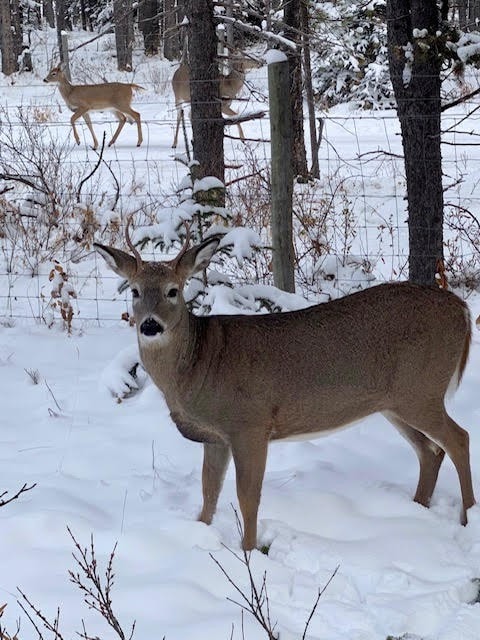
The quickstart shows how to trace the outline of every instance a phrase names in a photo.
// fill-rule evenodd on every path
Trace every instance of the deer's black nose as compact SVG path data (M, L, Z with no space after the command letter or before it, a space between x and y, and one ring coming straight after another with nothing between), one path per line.
M140 326L140 330L141 334L148 336L154 336L160 333L163 333L163 327L153 318L148 318L144 320Z

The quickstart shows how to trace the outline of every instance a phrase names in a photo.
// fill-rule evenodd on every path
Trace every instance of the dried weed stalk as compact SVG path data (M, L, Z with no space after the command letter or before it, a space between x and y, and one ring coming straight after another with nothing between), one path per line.
M104 582L101 577L95 550L94 541L92 534L89 548L81 546L68 526L68 531L76 550L72 555L77 564L78 570L68 570L70 581L78 587L82 594L87 607L99 613L104 620L114 631L121 640L131 640L135 630L135 620L128 634L125 633L113 610L112 597L115 575L113 567L116 548L116 544L110 554L104 574ZM18 603L37 632L39 640L44 640L43 630L47 630L55 640L64 640L59 624L60 618L60 608L57 608L56 616L53 621L49 620L39 607L33 604L31 600L18 588L21 598ZM76 634L84 640L98 640L99 636L88 634L83 619L81 623L82 630ZM5 640L15 640L9 638Z
M243 624L243 613L246 612L252 615L264 631L268 640L280 640L280 634L277 628L277 622L273 623L271 618L270 605L267 586L267 578L266 571L264 571L259 586L253 574L251 563L251 551L243 551L239 554L224 545L225 549L231 553L246 569L248 584L247 588L240 587L233 579L221 563L210 553L211 558L240 597L240 601L228 597L227 599L242 609L242 637L244 637ZM305 624L301 640L306 640L307 631L322 596L337 573L340 566L337 566L324 586L318 592ZM243 539L243 528L237 511L233 508L240 539Z
M20 628L20 624L18 621L16 631L13 635L9 634L6 630L2 625L0 620L0 640L19 640L18 635ZM6 609L7 603L0 605L0 619L2 618L3 613Z

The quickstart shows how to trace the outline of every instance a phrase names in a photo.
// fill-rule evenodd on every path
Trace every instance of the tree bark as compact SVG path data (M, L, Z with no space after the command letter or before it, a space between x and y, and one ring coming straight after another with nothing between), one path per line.
M152 56L157 54L159 50L160 40L159 9L159 5L158 0L146 0L139 5L139 13L138 22L139 28L142 33L144 42L144 51L147 56Z
M184 16L184 13L176 0L164 0L164 18L163 22L164 26L164 54L165 58L171 61L179 59L181 54L181 31L179 25Z
M271 206L272 262L274 281L276 287L289 292L295 292L293 231L292 210L293 182L292 161L292 127L291 110L289 104L284 100L284 96L288 93L290 81L289 75L288 62L284 61L268 65L268 76L270 115L271 145L271 174L272 202Z
M62 32L66 31L66 7L65 0L56 0L55 7L56 14L55 15L56 21L57 43L61 63L66 63L68 56L68 51L64 51L64 44L65 40L62 37Z
M18 59L16 53L11 11L11 7L8 0L0 0L0 18L1 40L1 44L2 72L6 75L10 75L19 70Z
M17 61L20 60L23 50L23 38L22 15L22 9L20 5L19 0L10 0L11 19L13 32L14 48Z
M434 284L438 260L443 260L443 192L442 183L440 78L441 56L436 46L436 35L440 28L438 10L436 0L388 0L387 7L388 41L390 71L397 103L397 111L401 126L407 186L409 241L409 277L411 281L426 284ZM415 30L428 30L428 36L420 38L413 36Z
M114 0L113 4L114 12L115 37L117 56L117 67L119 71L132 71L133 28L133 15L132 0Z
M55 20L53 6L53 0L43 0L43 12L47 23L50 28L54 28L55 24Z
M302 71L301 48L301 4L302 0L290 0L284 4L285 37L297 44L295 52L289 47L285 49L289 62L290 88L290 97L293 129L292 148L293 169L294 175L305 177L308 175L308 171L305 147L303 121L304 123L303 110Z
M219 74L216 56L216 38L215 25L213 17L213 0L188 0L186 6L186 13L188 20L189 59L190 75L190 85L194 159L200 163L200 175L208 175L215 176L224 182L224 152L223 143L224 135L219 88Z

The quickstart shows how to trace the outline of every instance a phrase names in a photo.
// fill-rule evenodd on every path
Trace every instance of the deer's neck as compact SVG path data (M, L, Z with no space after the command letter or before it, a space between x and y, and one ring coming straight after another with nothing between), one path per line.
M66 77L63 77L58 85L59 89L60 92L63 98L67 103L68 104L69 103L69 99L72 94L74 87L69 81Z
M186 310L177 324L172 330L167 332L158 340L145 340L139 335L139 346L141 358L145 368L157 386L163 391L168 403L170 398L180 393L182 389L191 384L193 378L197 373L198 362L201 355L204 342L205 327L204 318L199 318Z

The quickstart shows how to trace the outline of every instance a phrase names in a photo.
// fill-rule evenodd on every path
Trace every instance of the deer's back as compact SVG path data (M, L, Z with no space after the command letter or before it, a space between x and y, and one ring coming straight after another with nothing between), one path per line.
M202 406L202 411L215 413L213 422L225 415L231 420L231 404L235 403L236 411L247 422L262 419L275 422L280 433L283 425L292 432L292 423L300 419L299 432L305 432L305 423L324 424L332 428L378 411L388 410L401 398L414 400L415 395L432 393L442 398L468 351L470 328L467 307L456 295L436 288L400 283L381 285L331 302L292 312L250 316L211 316L204 319L204 341L200 340L197 364L201 383L196 387L194 371L191 380L192 398Z
M179 343L191 355L186 359L173 356L169 365L162 354L144 356L144 363L157 384L164 392L174 420L184 435L202 440L207 433L229 438L234 432L265 429L270 439L294 437L299 434L313 434L346 425L373 413L425 402L425 398L435 398L441 402L453 378L464 366L470 338L470 322L466 304L455 295L437 288L398 283L380 285L331 302L292 312L257 315L212 316L191 318L195 327L193 344L184 336L179 336Z
M133 89L136 85L125 83L112 82L98 85L60 85L60 91L68 107L73 110L86 106L93 110L106 110L114 108L122 109L129 106L133 95Z

